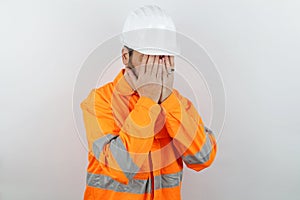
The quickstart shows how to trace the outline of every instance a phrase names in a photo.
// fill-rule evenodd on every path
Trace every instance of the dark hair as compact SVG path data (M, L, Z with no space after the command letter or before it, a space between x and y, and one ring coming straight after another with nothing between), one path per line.
M134 49L130 48L125 45L123 46L128 49L129 53L129 57L131 57L133 53Z

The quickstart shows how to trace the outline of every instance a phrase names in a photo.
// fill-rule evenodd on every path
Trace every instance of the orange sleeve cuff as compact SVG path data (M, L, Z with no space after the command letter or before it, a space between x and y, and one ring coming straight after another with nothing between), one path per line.
M159 105L154 101L150 98L145 96L141 96L135 105L135 107L138 106L144 107L147 110L151 112L156 116L160 113L161 109Z
M176 110L181 109L181 105L179 100L175 93L174 89L171 94L160 104L163 109L164 109L165 113L169 113Z

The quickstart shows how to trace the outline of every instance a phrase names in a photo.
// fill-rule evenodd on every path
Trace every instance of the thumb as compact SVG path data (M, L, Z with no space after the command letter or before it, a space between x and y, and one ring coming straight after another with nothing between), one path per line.
M129 81L131 83L132 87L134 87L135 90L136 86L137 79L135 75L131 69L126 69L126 71L125 76L126 74L129 78L128 82Z
M137 77L136 76L132 70L133 69L128 69L126 70L128 75L131 79L132 81L136 82L137 81Z

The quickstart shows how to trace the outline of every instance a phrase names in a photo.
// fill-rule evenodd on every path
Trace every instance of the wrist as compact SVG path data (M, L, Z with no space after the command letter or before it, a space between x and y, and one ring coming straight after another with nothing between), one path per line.
M176 94L175 90L173 90L168 97L164 99L165 100L160 103L160 104L163 109L164 109L166 113L171 112L173 110L181 109L181 105L179 100Z
M148 95L140 95L140 99L142 97L148 99L150 99L153 103L157 104L159 99L159 96L158 98Z
M169 94L163 95L162 96L162 97L159 101L160 104L164 102L172 93L172 92L167 93Z

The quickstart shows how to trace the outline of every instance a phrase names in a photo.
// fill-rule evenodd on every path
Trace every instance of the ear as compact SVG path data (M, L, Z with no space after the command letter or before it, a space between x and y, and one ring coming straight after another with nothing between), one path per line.
M128 66L129 60L129 52L127 48L123 47L122 50L122 61L125 66Z

